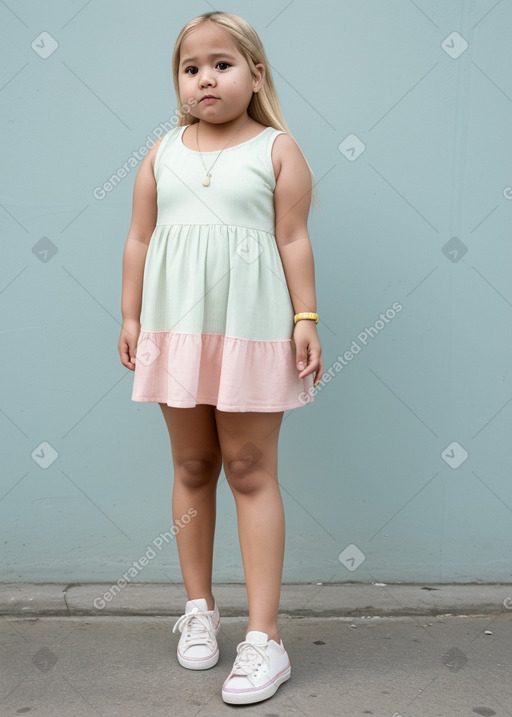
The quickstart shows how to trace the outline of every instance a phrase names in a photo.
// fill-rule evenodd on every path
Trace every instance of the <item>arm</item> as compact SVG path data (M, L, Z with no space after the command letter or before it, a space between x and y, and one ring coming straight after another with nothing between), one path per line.
M139 167L134 185L132 218L123 254L123 268L121 310L123 318L121 333L118 346L121 362L131 370L135 369L136 346L140 332L140 319L144 266L149 243L156 224L157 214L157 198L156 183L153 171L154 160L161 138L151 148Z
M310 172L300 150L293 139L288 135L279 135L274 141L272 159L277 178L274 193L275 219L275 235L285 274L294 312L316 312L314 260L307 228L307 220L311 202L312 186ZM296 360L300 379L313 372L315 376L314 386L319 383L323 370L320 342L317 333L316 323L311 320L299 320L293 329L293 338L296 348ZM305 368L301 369L299 362L303 362Z

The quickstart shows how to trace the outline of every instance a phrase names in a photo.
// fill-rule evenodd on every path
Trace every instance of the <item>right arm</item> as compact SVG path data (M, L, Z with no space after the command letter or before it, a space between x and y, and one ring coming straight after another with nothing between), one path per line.
M140 320L144 266L149 243L157 222L157 191L153 168L155 156L161 141L161 137L153 145L141 163L134 184L132 218L123 254L121 311L123 319L118 348L122 364L131 370L135 370L136 349L140 330Z

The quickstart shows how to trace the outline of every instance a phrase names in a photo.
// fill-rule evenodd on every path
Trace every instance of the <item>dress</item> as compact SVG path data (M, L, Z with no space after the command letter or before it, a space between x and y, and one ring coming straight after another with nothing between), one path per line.
M253 411L266 412L294 409L313 401L313 373L299 379L293 342L294 312L275 236L273 193L276 184L271 158L272 142L281 131L269 126L253 138L224 150L213 168L210 187L202 186L205 170L199 152L186 147L181 139L187 125L175 127L163 137L155 157L154 170L157 187L157 222L149 244L144 267L140 333L137 348L132 401L157 402L178 407L192 407L201 403L215 405L220 411L239 412ZM218 155L218 151L203 152L204 165L209 169Z

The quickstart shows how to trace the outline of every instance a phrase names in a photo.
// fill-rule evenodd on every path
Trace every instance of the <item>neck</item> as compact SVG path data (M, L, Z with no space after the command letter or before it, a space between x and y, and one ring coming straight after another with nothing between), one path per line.
M244 126L249 124L251 119L247 113L246 115L227 122L219 123L213 123L203 120L196 121L196 137L198 132L200 140L205 139L207 142L210 138L212 142L219 141L223 138L227 139L236 132L241 130Z

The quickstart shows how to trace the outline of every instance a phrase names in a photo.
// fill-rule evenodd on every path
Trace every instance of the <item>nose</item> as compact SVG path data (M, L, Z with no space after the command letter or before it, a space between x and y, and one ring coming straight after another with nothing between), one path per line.
M214 85L215 81L212 69L206 66L204 68L198 71L199 82L201 87L210 86Z

